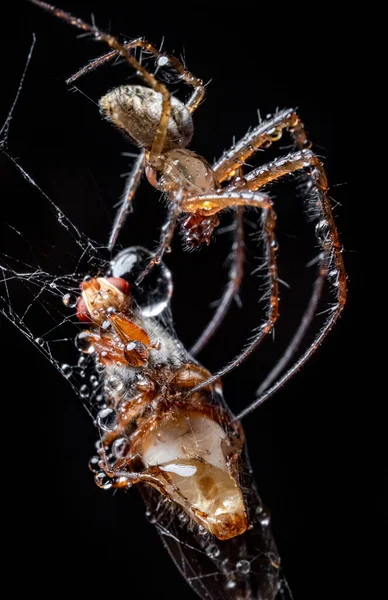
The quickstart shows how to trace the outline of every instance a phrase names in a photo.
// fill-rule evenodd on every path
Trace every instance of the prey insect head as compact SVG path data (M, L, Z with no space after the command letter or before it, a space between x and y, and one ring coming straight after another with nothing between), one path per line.
M140 146L146 149L150 149L155 139L162 112L162 95L151 88L139 85L125 85L114 89L100 99L99 104L103 115L116 126L123 130ZM191 114L184 104L175 97L171 97L171 112L163 148L164 152L176 148L185 148L191 140L193 133L193 122Z
M122 278L112 277L107 278L103 277L98 277L86 280L81 283L82 294L77 303L77 316L80 321L88 322L92 321L97 325L102 325L106 319L109 312L123 312L128 310L131 300L130 287L129 282Z

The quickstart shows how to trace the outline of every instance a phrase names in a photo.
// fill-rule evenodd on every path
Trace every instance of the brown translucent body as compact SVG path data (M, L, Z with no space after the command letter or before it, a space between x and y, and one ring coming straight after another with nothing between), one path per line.
M142 445L142 458L148 466L159 466L162 472L159 476L161 482L166 472L180 494L176 493L172 499L182 505L181 493L190 504L198 523L205 526L219 539L229 539L246 531L247 523L242 493L228 469L227 458L223 450L223 444L226 438L226 433L218 423L200 413L192 413L188 411L176 413L172 412L168 420L155 427L144 439Z
M209 378L210 372L192 362L183 362L185 357L175 339L160 331L151 319L144 321L136 307L131 308L129 287L125 295L120 281L115 288L106 278L96 278L82 283L82 299L90 314L92 329L85 333L88 353L92 349L97 359L106 369L106 378L126 382L110 392L110 404L116 415L113 428L102 435L101 465L105 473L115 480L115 487L125 487L125 483L147 482L180 507L197 523L221 540L233 538L245 532L248 525L242 492L238 483L238 476L235 466L242 447L230 438L230 432L225 428L226 416L208 403L215 392L220 393L220 382L216 382L185 402L178 401L181 395ZM105 457L119 436L127 436L127 454L115 464L105 463ZM143 468L138 471L139 460Z

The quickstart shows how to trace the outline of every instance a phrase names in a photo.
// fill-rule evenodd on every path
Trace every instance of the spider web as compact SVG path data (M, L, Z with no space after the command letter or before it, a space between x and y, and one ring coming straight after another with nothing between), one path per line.
M15 107L22 88L34 46L34 39L17 93L0 134L0 148L4 159L25 181L31 190L41 198L52 215L53 226L60 229L66 240L66 264L56 261L51 255L42 251L41 244L31 242L30 238L10 224L6 224L7 236L14 239L12 246L20 248L20 257L4 252L0 254L0 310L3 316L13 324L69 383L73 391L81 400L93 420L103 399L103 378L91 355L76 352L75 340L82 326L76 316L76 305L80 284L91 272L95 276L106 273L110 263L105 247L90 239L69 219L8 150L9 130ZM269 520L255 489L247 465L245 474L250 480L245 486L250 510L260 510L253 529L237 539L221 542L198 528L191 525L184 513L174 510L151 488L142 488L142 494L148 508L149 519L156 527L168 552L185 579L203 600L252 600L257 597L263 600L291 600L292 596L280 569L280 560L269 526Z
M8 139L11 121L25 78L31 59L35 43L34 37L16 95L4 124L0 132L0 147L2 158L20 175L45 203L45 209L51 211L52 227L61 227L65 234L67 245L67 254L71 256L73 268L69 273L57 262L54 269L53 261L49 254L44 254L38 244L33 245L24 234L9 223L5 223L5 236L12 247L18 250L20 258L5 252L0 253L0 311L35 347L69 383L73 390L81 399L89 414L93 415L101 393L101 385L92 358L83 354L77 356L73 341L80 330L80 324L76 316L76 304L80 283L90 272L103 274L109 263L103 257L103 248L82 233L39 186L35 180L11 154L8 150Z

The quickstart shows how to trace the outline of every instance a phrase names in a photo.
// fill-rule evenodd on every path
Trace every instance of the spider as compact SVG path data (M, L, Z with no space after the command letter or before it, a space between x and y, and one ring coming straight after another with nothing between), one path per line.
M266 400L297 372L322 342L340 315L346 300L346 279L340 242L330 206L327 178L323 164L312 150L303 123L294 109L285 109L260 123L229 149L212 166L202 157L187 148L193 133L193 114L203 99L205 90L203 82L192 74L176 57L164 54L143 38L124 43L119 42L117 38L60 9L39 0L29 1L110 46L111 51L93 60L68 79L68 83L121 55L134 69L145 85L125 85L114 89L101 98L99 104L104 115L131 138L142 149L126 187L125 199L114 222L108 247L113 249L144 169L150 184L165 193L170 201L170 212L163 228L159 247L135 283L139 285L154 266L160 262L171 241L179 214L187 215L181 224L188 244L194 246L210 242L212 233L219 223L218 214L226 208L236 208L236 230L234 248L234 260L230 273L230 280L219 306L211 321L191 350L194 356L201 350L221 322L240 285L243 270L244 248L242 229L242 212L245 206L261 209L261 219L270 284L270 295L265 322L261 325L248 345L233 361L208 379L189 390L192 394L213 383L236 367L251 354L273 328L278 317L278 278L276 258L277 243L275 237L276 216L272 201L268 195L258 191L268 184L297 171L308 172L308 196L305 210L316 218L316 237L320 249L318 273L309 302L300 324L285 353L260 387L255 402L238 416L243 416ZM136 47L157 57L159 66L170 65L185 83L193 88L193 92L186 104L171 96L166 86L155 78L130 52ZM314 315L326 278L334 286L336 298L321 331L306 351L280 378L275 380L285 368L296 351ZM265 149L282 137L284 130L291 135L297 150L244 174L243 168L247 160L260 149Z

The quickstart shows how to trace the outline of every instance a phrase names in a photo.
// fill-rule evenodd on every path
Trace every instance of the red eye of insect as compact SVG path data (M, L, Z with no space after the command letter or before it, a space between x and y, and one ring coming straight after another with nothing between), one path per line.
M115 287L124 294L128 295L130 291L130 286L129 282L122 278L116 277L108 277L107 280L109 283Z
M76 315L78 319L82 322L91 322L91 319L85 302L82 296L81 295L78 299L76 307Z

